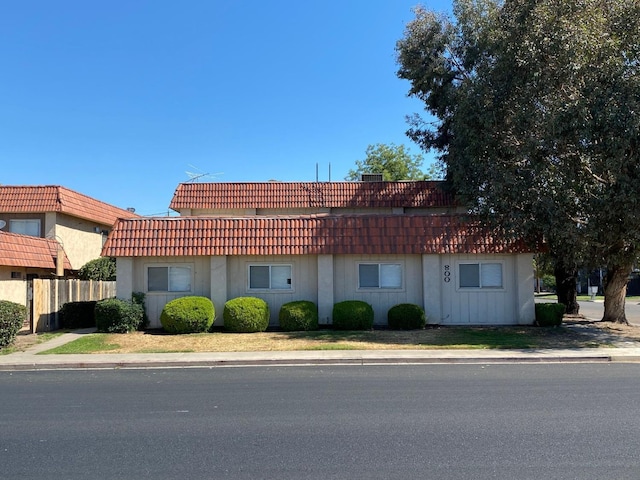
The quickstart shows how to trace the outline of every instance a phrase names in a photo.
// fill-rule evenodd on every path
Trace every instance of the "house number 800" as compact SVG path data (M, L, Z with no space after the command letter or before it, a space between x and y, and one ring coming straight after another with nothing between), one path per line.
M444 281L445 283L449 283L451 280L450 276L451 274L450 267L449 265L445 265L444 268Z

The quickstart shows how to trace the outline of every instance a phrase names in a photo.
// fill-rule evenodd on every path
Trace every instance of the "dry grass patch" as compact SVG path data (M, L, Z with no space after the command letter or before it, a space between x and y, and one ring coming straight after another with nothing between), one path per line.
M366 349L370 350L393 349L494 349L507 348L532 349L560 347L565 348L577 348L609 346L613 343L606 339L600 343L594 338L593 329L517 327L434 327L423 330L401 331L382 330L364 331L345 331L323 330L308 332L268 332L241 334L220 332L209 334L172 335L161 332L135 332L127 334L99 334L101 343L109 345L109 349L85 351L87 353L157 353L180 352L229 352L315 350L353 350Z

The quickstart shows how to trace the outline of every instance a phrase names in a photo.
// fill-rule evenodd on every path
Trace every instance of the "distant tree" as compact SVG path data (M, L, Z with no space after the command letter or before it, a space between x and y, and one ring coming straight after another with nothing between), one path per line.
M101 257L90 261L81 267L78 273L80 279L84 280L105 281L112 281L116 280L116 262L115 258L109 257Z
M375 145L369 145L366 150L366 158L363 160L356 160L356 168L349 171L346 180L355 181L359 180L362 174L371 174L375 173L382 174L384 181L417 180L423 180L431 176L422 172L423 157L420 155L411 155L408 150L403 145L397 146L393 144L377 144Z

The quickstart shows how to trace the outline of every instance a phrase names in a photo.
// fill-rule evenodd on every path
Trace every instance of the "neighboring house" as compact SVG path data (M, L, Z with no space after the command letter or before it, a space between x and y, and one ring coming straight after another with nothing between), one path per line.
M279 308L292 300L310 300L318 304L320 324L331 324L333 304L345 300L363 300L373 305L376 325L386 325L388 309L401 302L423 305L431 324L532 324L534 319L532 251L521 242L500 237L466 216L440 182L267 182L263 183L188 183L179 185L170 205L181 217L118 219L103 249L103 255L117 257L117 289L119 298L130 298L132 292L144 292L151 327L158 327L161 310L169 300L188 295L201 295L213 299L220 325L225 301L240 296L257 296L269 302L272 325L277 325Z
M71 270L71 264L56 240L40 238L24 235L8 233L0 231L0 285L2 289L0 293L0 299L12 301L26 305L27 293L24 282L19 280L33 278L49 278L57 274L60 276Z
M76 271L89 261L99 257L103 246L109 232L118 217L138 217L131 212L100 201L61 186L8 186L0 185L0 223L2 231L40 239L42 244L51 245L54 241L61 246L68 260L67 271ZM25 278L29 276L52 276L56 274L55 268L43 268L43 263L28 264L27 259L32 258L27 256L20 264L0 262L0 279L13 278ZM16 242L8 242L6 236L1 236L0 241L4 251L15 247L14 258L19 257L23 252Z

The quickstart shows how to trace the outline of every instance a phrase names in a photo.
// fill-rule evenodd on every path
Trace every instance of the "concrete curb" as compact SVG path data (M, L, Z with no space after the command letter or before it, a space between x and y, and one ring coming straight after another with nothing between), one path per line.
M158 355L172 355L170 354L150 354L128 355L124 358L116 354L111 358L107 355L75 355L71 358L58 359L53 355L42 358L21 356L10 361L0 361L0 371L68 370L77 369L132 369L155 368L208 368L231 367L269 367L341 365L350 366L454 364L500 364L533 363L640 363L640 352L620 352L616 355L609 351L595 352L591 349L587 352L555 352L550 351L531 353L504 351L497 355L473 355L466 352L457 355L449 351L440 355L435 355L431 352L421 356L414 351L408 354L393 356L376 356L374 351L368 351L362 356L347 355L331 356L296 356L294 352L273 352L280 354L270 358L263 355L217 355L213 358L207 355L196 358L158 358Z

